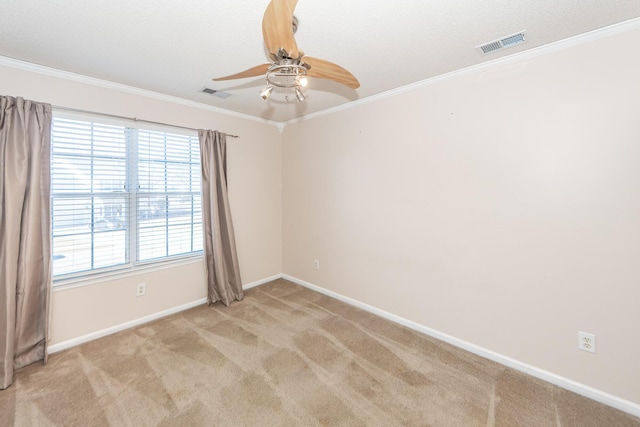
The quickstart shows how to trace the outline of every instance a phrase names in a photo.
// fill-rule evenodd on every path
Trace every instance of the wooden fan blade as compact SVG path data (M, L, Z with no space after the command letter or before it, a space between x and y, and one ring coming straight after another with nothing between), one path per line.
M293 31L293 12L298 0L271 0L264 13L262 24L263 35L266 46L269 52L275 55L281 47L286 51L290 58L298 58L298 50Z
M345 85L356 90L360 85L360 84L356 77L351 74L350 72L336 64L320 59L306 56L301 60L312 67L307 72L307 76L328 79Z
M272 64L266 63L246 70L239 73L223 77L218 78L214 78L213 81L218 81L238 79L260 76L264 76L267 72L269 68Z

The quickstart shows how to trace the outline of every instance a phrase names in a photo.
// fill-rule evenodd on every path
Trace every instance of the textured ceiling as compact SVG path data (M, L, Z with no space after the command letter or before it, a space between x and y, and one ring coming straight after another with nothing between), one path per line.
M159 0L61 1L39 0L0 0L0 55L54 68L178 97L269 120L281 122L404 86L452 71L539 46L640 16L640 0L396 0L299 0L295 13L299 23L296 41L306 54L336 63L351 71L360 81L361 87L356 91L327 80L312 79L306 91L307 99L304 103L287 102L282 92L265 102L257 95L265 80L258 78L213 83L212 78L232 74L266 62L261 29L262 16L269 0ZM527 31L527 43L485 56L478 53L477 46L523 30ZM223 99L200 92L206 87L229 92L231 97Z

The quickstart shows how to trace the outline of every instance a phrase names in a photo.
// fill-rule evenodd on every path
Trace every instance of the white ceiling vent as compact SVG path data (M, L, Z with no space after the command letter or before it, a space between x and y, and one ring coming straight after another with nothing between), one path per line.
M232 94L224 92L209 88L205 88L201 91L203 92L224 99L228 98Z
M476 47L480 53L484 54L488 54L520 44L524 43L526 40L525 35L525 31L521 31L521 32L514 34L508 36Z

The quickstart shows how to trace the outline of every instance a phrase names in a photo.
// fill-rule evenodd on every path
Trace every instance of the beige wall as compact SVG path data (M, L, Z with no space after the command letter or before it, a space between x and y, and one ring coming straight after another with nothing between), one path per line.
M140 118L196 128L211 128L242 136L229 145L229 185L243 279L248 284L282 272L528 364L640 404L637 337L640 266L640 138L640 59L635 47L640 40L637 30L591 43L457 77L285 128L284 135L271 125L164 100L0 66L0 92L72 108ZM205 298L203 263L196 262L53 293L52 345ZM598 353L594 355L576 350L578 329L598 336ZM147 296L135 298L135 284L147 283ZM320 260L321 270L313 270L313 259Z
M283 268L287 274L501 354L640 404L639 334L640 314L640 59L640 29L480 71L474 71L330 115L314 118L285 128L283 151ZM597 355L577 350L577 330L597 334ZM313 270L313 259L319 259L321 269Z
M274 125L222 114L194 106L103 87L0 65L0 93L50 103L57 106L143 119L194 128L216 129L231 134L239 135L240 139L229 139L228 157L229 189L243 283L247 284L281 273L281 133ZM51 345L53 345L199 300L207 296L202 261L166 269L146 272L118 279L109 279L85 286L55 292L52 301ZM147 284L146 296L135 298L135 285L142 282Z

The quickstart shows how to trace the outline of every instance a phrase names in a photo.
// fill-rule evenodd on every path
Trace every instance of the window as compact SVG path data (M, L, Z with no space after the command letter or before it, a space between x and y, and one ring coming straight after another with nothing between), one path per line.
M127 126L101 119L71 118L55 113L52 125L52 165L51 170L53 253L53 272L55 280L139 266L202 253L202 227L200 185L200 155L197 134L182 134L155 128L149 129Z

